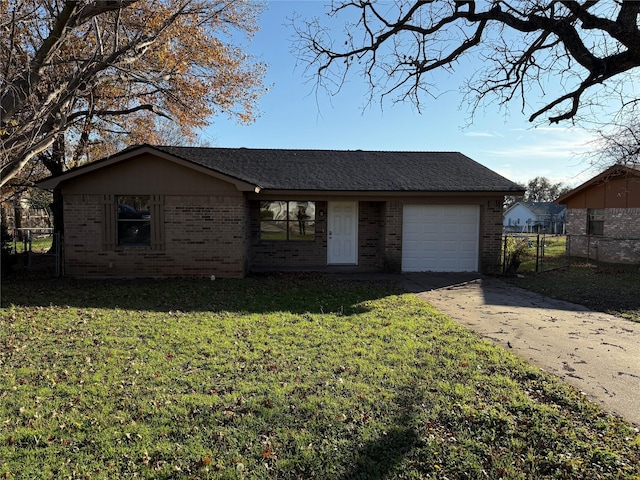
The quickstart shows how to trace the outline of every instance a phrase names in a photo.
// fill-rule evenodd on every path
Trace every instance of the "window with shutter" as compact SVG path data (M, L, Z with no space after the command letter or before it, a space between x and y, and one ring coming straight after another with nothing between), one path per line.
M160 195L124 195L116 196L109 194L102 196L103 223L102 234L103 250L113 250L117 247L150 247L155 250L160 250L164 248L164 197Z
M117 246L151 246L151 213L150 209L151 199L147 194L146 196L118 196L116 201L117 209Z

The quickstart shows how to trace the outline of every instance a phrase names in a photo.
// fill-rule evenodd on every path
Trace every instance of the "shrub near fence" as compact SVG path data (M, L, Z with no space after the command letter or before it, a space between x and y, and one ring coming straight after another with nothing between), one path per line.
M514 274L518 272L542 272L562 267L567 265L567 255L566 251L567 237L563 235L551 235L541 234L535 235L518 234L503 236L503 244L502 267L503 274Z

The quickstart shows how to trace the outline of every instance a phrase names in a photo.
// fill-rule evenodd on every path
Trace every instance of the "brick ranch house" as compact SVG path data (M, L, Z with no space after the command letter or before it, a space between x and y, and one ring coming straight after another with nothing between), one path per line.
M615 165L558 198L555 202L567 206L567 227L566 232L568 236L567 248L570 255L591 258L610 263L640 263L640 166Z
M178 147L141 145L39 182L40 188L61 190L64 206L63 274L76 277L172 277L176 276L241 278L253 270L305 270L334 268L358 271L464 271L499 272L500 264L503 196L524 194L523 188L458 152L391 152Z

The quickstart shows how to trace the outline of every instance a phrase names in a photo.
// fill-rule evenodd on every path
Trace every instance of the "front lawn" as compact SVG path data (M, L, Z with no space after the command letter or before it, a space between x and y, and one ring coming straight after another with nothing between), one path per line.
M640 437L635 429L585 400L582 395L549 375L454 323L411 294L404 294L391 285L346 281L330 276L282 274L241 280L204 280L77 282L66 280L14 280L3 282L0 336L0 478L295 479L329 479L640 478Z

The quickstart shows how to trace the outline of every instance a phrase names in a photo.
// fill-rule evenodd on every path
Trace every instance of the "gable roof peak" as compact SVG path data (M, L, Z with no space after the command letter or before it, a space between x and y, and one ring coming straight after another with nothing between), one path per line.
M606 182L614 178L626 175L633 177L640 177L640 164L620 164L616 163L575 188L564 194L554 201L556 202L554 203L565 204L574 196L600 183Z

